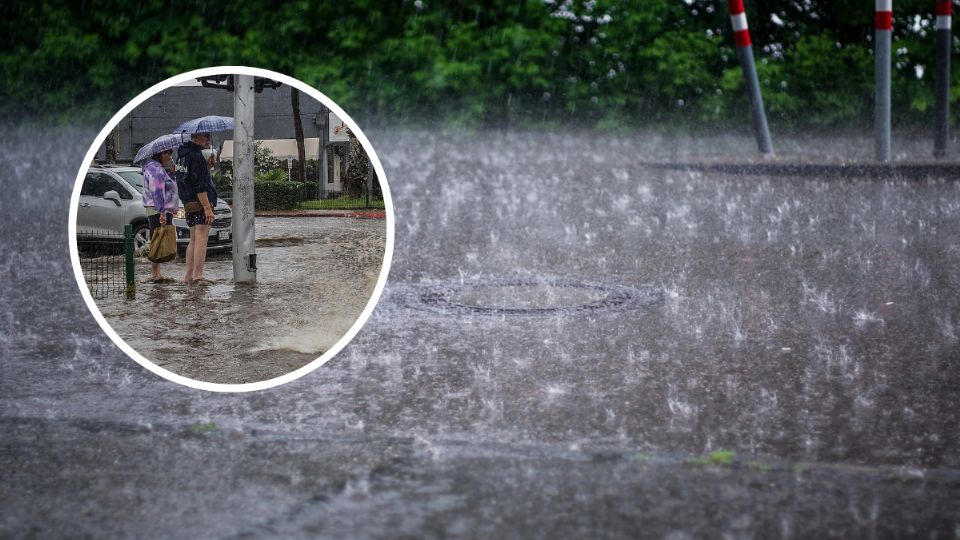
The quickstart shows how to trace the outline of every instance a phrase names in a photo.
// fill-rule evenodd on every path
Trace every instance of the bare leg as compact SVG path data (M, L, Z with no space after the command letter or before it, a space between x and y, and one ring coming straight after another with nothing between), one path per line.
M161 278L160 268L160 264L158 263L151 263L151 277L156 280Z
M193 278L193 267L195 240L197 238L198 234L196 230L198 226L192 226L190 229L190 238L186 249L185 258L185 267L186 265L185 275L183 281L185 283L190 283Z
M209 231L212 225L206 224L196 226L196 242L194 246L193 261L193 280L198 280L203 278L204 263L205 263ZM193 231L191 234L191 242L194 241Z

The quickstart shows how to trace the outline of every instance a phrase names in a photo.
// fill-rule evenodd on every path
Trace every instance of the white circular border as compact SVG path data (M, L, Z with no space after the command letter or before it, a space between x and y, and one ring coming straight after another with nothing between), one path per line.
M264 69L241 66L219 66L190 71L167 79L149 88L137 96L117 112L104 127L94 141L87 153L78 173L71 199L68 228L70 253L74 271L81 293L89 309L105 333L129 356L146 369L167 380L193 388L215 392L245 392L267 389L287 383L303 376L323 365L352 340L369 318L384 289L391 265L394 242L394 217L392 199L383 166L369 141L350 116L329 98L317 90L291 77ZM268 380L242 384L221 384L194 380L174 373L155 364L141 355L122 339L109 324L98 308L88 288L81 269L76 238L76 220L82 181L97 152L112 128L144 101L161 91L182 82L201 77L223 74L239 74L265 77L288 85L302 91L320 102L337 115L353 131L370 158L380 181L385 203L387 232L384 256L381 271L373 293L359 317L346 333L331 348L318 358L302 367L281 376Z

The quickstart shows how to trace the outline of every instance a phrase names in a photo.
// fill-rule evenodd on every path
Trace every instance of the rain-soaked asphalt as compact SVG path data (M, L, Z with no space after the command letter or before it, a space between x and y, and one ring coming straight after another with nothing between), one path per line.
M194 380L226 384L238 384L269 380L300 368L330 349L353 325L369 301L381 271L387 230L383 219L263 217L257 220L258 279L255 286L232 284L233 265L230 253L212 255L205 264L204 285L182 285L184 266L182 259L160 266L165 278L175 282L150 282L150 264L143 258L137 264L138 292L130 299L107 290L95 289L97 305L112 328L136 351L162 368Z
M384 131L370 135L388 174L396 209L396 250L387 290L363 331L327 365L288 385L250 394L213 394L177 386L141 369L104 336L79 295L67 253L66 226L70 189L93 129L35 133L7 128L4 139L15 141L4 155L3 231L0 410L0 534L27 535L426 537L867 537L960 535L960 308L960 182L940 177L828 178L675 170L642 164L753 155L751 138L699 138L581 134L443 134ZM869 138L779 142L780 154L820 163L870 157ZM607 285L613 290L660 290L659 300L611 309L574 310L572 301L597 302L596 289L550 291L551 283ZM440 289L449 305L475 304L488 311L417 305ZM898 159L927 156L925 142L914 139ZM490 313L508 306L511 294L524 313ZM550 297L561 310L529 311ZM499 295L478 289L486 283L501 285Z

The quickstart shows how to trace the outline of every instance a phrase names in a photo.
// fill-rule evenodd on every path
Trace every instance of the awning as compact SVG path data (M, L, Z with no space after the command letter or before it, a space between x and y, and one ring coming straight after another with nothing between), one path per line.
M297 144L296 139L272 139L270 140L260 140L262 147L270 150L275 158L284 160L288 158L297 159L298 155ZM304 138L305 156L306 159L317 159L319 155L320 138ZM233 147L233 140L225 140L223 144L220 159L232 161L234 152Z

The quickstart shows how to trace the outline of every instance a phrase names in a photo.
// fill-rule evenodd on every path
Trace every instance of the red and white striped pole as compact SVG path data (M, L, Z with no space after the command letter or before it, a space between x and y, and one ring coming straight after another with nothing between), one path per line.
M773 150L754 59L746 16L742 0L728 0L728 5L733 31L735 45L736 45L745 83L752 106L755 134L760 152L765 155L773 155Z
M892 0L876 0L875 7L875 143L876 159L880 161L890 161L891 105L891 59L892 37Z
M947 154L947 142L949 138L949 104L951 40L952 4L951 0L936 0L936 64L935 87L935 128L934 157L943 159Z

